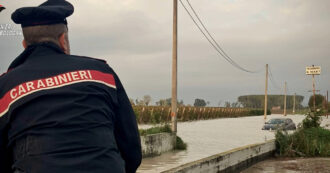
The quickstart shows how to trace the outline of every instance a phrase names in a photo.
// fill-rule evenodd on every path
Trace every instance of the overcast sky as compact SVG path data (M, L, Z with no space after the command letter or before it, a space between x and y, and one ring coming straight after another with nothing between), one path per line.
M211 102L211 106L217 106L219 102L236 101L238 96L250 94L264 94L265 72L265 64L269 64L275 81L275 85L270 82L269 94L282 94L284 82L288 82L289 95L295 93L309 97L312 86L312 77L305 75L305 67L313 64L322 66L322 74L316 77L316 85L323 95L330 89L330 0L325 0L189 0L208 29L226 52L239 64L245 68L260 72L252 74L241 71L233 67L218 55L199 31L179 3L178 70L178 98L183 99L185 104L193 104L195 98L201 98ZM75 7L75 13L68 18L71 47L72 54L89 56L107 60L108 64L118 73L130 98L141 98L145 95L151 95L153 102L157 101L161 98L171 98L172 23L172 0L84 0L70 1ZM21 44L22 36L0 36L0 73L5 72L10 64L23 50ZM0 13L0 24L10 24L13 31L20 31L20 26L13 23L10 18L12 12L19 7L38 5L44 1L38 0L22 1L2 0L0 4L8 8Z

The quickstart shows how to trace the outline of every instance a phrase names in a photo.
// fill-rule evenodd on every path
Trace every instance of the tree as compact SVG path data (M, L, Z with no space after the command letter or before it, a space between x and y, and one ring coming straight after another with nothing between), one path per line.
M264 108L264 95L247 95L243 96L239 96L238 98L238 102L244 107L249 108ZM268 95L268 109L279 106L283 109L284 101L284 95ZM300 109L303 108L302 103L304 99L304 96L298 95L296 95L296 109ZM293 106L293 102L294 96L292 95L288 95L287 98L287 108L292 108Z
M204 99L200 99L196 98L194 104L195 107L205 107L206 105L206 103Z
M145 104L143 100L139 100L138 97L135 101L135 104L138 106L144 106Z
M233 102L232 104L231 102L231 107L235 108L240 107L240 103L238 102Z
M177 102L178 106L184 106L184 104L183 100L181 100Z
M143 101L146 106L148 106L150 103L152 99L150 95L147 95L143 96Z
M165 99L161 99L155 103L157 104L155 105L160 106L166 106L166 102Z
M325 99L324 96L320 95L321 94L316 94L315 97L315 104L316 108L322 108L324 100ZM310 108L313 108L314 106L314 96L312 96L314 95L310 96L308 104Z
M218 103L218 107L221 107L222 100L221 102L221 99Z
M226 101L225 103L225 107L230 108L231 106L230 102Z
M171 104L171 98L166 98L168 99L161 99L158 101L156 103L157 106L170 106Z
M170 98L166 98L168 99L161 99L158 101L156 103L157 106L171 106L172 99ZM180 106L184 106L184 104L183 100L177 100L177 105Z
M133 99L131 98L129 98L131 105L134 106L135 104Z

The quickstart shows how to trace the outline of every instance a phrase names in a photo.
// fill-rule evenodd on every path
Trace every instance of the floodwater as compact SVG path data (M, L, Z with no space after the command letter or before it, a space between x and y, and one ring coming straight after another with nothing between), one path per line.
M142 163L137 172L140 173L151 173L164 171L178 166L183 164L197 160L236 148L251 144L262 142L275 138L274 131L267 131L261 130L264 123L263 116L254 116L250 117L232 118L186 122L178 123L178 130L177 134L188 144L188 149L185 151L181 151L169 152L156 157L142 159ZM296 125L302 121L305 116L301 115L288 115L287 118L291 118L295 123ZM271 115L266 118L268 119L273 118L285 117L282 115ZM330 118L322 122L323 125L330 124ZM145 125L139 125L139 128L145 128L151 126Z

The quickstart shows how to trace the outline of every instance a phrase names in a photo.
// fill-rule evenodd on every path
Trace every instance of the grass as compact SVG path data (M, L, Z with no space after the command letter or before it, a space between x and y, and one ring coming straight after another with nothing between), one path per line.
M161 133L172 133L172 131L169 125L167 124L163 126L160 126L154 127L147 129L139 129L139 132L141 136L154 134Z
M276 133L276 139L277 153L281 156L287 156L291 157L300 156L317 157L315 156L324 157L330 157L330 130L325 129L320 127L312 127L314 128L303 129L299 130L293 134L289 135L280 131Z
M249 111L248 115L251 116L257 116L260 115L258 116L264 115L264 109L253 109ZM268 108L267 111L267 115L271 115L271 112Z
M289 134L285 131L280 130L276 132L276 143L277 153L281 156L285 156L294 157L298 156L311 157L330 157L330 130L325 129L320 126L320 118L321 112L311 112L306 115L306 117L301 124L299 124L298 130L292 134Z

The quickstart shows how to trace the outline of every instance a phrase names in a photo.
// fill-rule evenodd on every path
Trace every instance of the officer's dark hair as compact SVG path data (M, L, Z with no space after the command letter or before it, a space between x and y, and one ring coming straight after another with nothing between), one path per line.
M26 27L23 28L23 35L27 45L29 45L42 42L52 42L58 44L59 44L58 39L61 35L62 34L68 32L67 26L64 24L54 24L52 25L41 25ZM68 39L68 38L66 35L66 39Z

